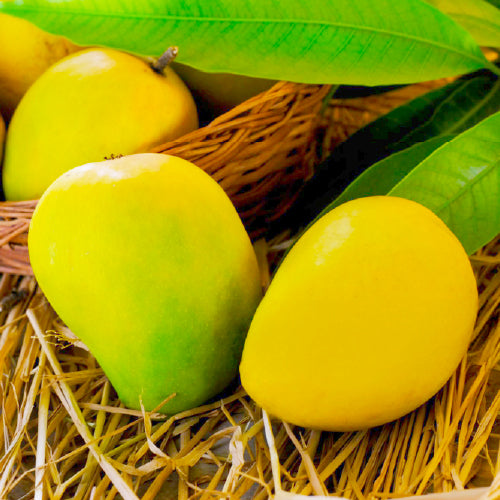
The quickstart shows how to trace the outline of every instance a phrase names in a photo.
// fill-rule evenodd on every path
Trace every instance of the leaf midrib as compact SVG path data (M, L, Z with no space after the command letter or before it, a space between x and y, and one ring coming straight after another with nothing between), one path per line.
M98 16L131 19L164 20L197 22L244 23L277 24L289 24L316 25L371 32L398 37L405 40L415 41L427 46L436 47L457 54L468 59L480 63L483 68L488 61L485 59L438 42L430 41L417 36L398 32L393 32L377 28L342 23L308 20L274 19L273 20L257 18L248 19L238 18L223 18L201 17L194 18L186 16L179 16L147 14L139 15L123 13L101 12ZM13 11L31 13L37 13L53 15L56 14L54 10L41 8L31 9L25 6L17 7ZM68 9L63 11L65 15L95 17L97 15L83 11L79 11Z
M497 80L495 84L484 98L478 102L471 108L469 110L461 119L455 122L453 126L449 129L448 129L447 133L454 133L458 129L472 116L480 109L486 105L493 97L497 92L500 86L500 80Z
M450 92L448 96L441 101L435 108L430 117L411 131L411 134L406 135L394 143L396 145L403 143L410 136L427 127L433 122L435 118L444 107L455 100L457 94L459 95L467 91L467 87L472 86L476 82L473 79L465 81ZM500 86L500 80L496 80L495 84L490 89L486 95L471 108L458 120L449 125L449 127L439 132L439 135L453 134L476 113L487 104L497 92Z
M498 161L486 167L482 172L475 176L468 182L457 191L452 197L447 199L443 204L438 207L434 208L435 213L439 214L446 209L453 203L454 203L470 191L472 187L478 183L493 170L497 168L499 161ZM398 187L404 183L405 179L404 179L394 186L388 194L392 194ZM442 148L447 146L448 142L435 151L429 158L439 151ZM411 175L414 171L413 169L409 175Z
M491 173L491 171L497 168L499 162L497 161L484 169L481 173L476 176L469 182L465 185L461 187L459 191L457 191L456 195L449 199L439 207L439 208L435 210L439 213L446 209L453 203L454 203L462 197L469 191L471 190L473 186L477 184L486 176Z

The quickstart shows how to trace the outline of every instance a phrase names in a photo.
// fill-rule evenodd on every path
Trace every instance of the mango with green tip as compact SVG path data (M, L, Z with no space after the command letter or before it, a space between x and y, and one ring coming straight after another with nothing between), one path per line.
M153 410L171 395L176 394L159 411L173 413L194 407L204 402L226 387L236 375L246 332L261 297L260 275L253 247L233 204L219 185L207 174L188 161L167 155L148 153L79 166L62 175L45 192L34 213L30 229L28 245L32 268L42 290L60 317L93 353L126 406L139 409L141 399L146 410Z

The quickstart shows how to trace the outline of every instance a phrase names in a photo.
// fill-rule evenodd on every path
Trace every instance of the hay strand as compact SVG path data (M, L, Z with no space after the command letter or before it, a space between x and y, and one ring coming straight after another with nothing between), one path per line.
M59 380L54 386L56 394L72 419L75 426L81 436L88 445L90 451L96 460L125 500L136 500L138 498L129 486L122 478L113 466L110 460L105 457L102 452L96 444L83 416L77 402L74 394L68 384L63 380ZM60 364L51 347L46 340L42 329L35 314L32 310L27 310L27 316L30 322L55 375L60 375L63 373Z

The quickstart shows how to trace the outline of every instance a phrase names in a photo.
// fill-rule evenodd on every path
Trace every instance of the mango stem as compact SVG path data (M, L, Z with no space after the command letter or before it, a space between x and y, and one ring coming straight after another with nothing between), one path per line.
M151 64L152 69L157 73L162 74L167 66L173 62L176 57L178 53L178 46L172 46L167 49L155 62Z

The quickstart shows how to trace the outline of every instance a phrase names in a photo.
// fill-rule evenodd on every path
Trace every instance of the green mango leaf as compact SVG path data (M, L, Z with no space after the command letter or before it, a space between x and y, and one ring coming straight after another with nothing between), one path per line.
M332 202L309 223L302 232L304 232L311 226L321 217L338 206L348 201L363 197L381 195L385 195L395 186L414 168L423 160L437 149L455 136L442 136L431 139L422 143L418 143L379 162L369 168L354 181Z
M461 241L466 251L471 254L490 241L500 233L500 111L486 119L471 129L461 134L439 148L416 167L393 188L387 194L411 199L424 205L433 211L442 219Z
M491 47L500 47L500 9L489 3L485 0L424 0L434 6L449 16L468 31L470 32L479 45Z
M419 142L443 135L456 135L475 125L485 118L500 110L500 80L490 72L482 71L475 74L469 75L436 90L432 91L405 104L384 115L354 134L336 148L330 157L316 168L316 172L310 181L306 183L294 205L270 229L270 235L278 233L286 227L294 231L306 225L313 219L341 193L352 182L370 166L395 153L403 150Z
M467 252L471 254L500 234L500 111L456 137L442 136L417 144L374 165L349 186L346 190L323 210L306 228L311 226L318 219L344 202L361 197L380 195L398 196L416 201L429 208L443 220L459 239Z
M121 2L117 0L17 0L0 2L0 11L28 19L48 31L64 35L81 45L103 45L149 56L159 56L171 44L179 47L178 61L205 71L234 73L266 78L309 83L326 83L360 85L379 85L408 83L467 73L490 65L469 33L437 9L421 0L318 0L311 2L296 0L265 2L258 0L146 0L138 2Z
M385 195L395 186L414 168L437 149L455 137L451 135L436 137L414 145L402 151L396 153L382 160L369 168L364 172L341 193L319 216L323 215L334 208L348 201L362 197L380 195Z

